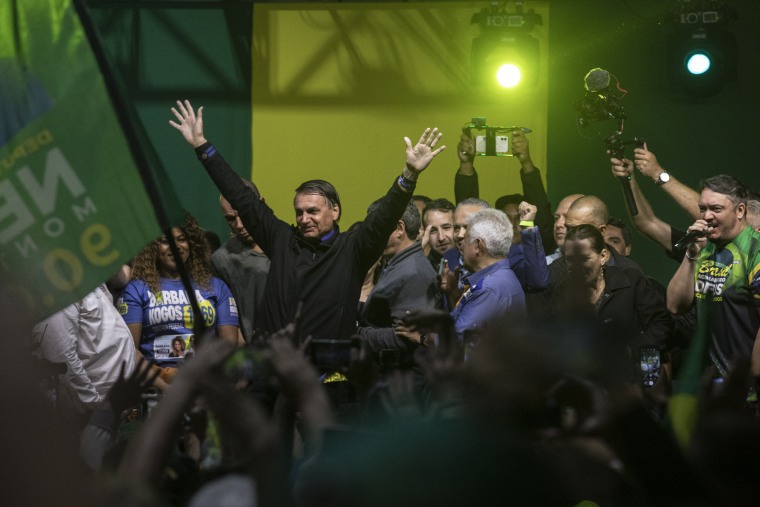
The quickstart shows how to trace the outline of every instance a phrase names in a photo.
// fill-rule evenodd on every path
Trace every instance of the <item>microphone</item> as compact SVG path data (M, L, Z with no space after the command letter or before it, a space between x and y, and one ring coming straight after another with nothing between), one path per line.
M589 92L600 92L610 86L610 73L606 70L599 68L594 68L589 71L584 78L585 89Z
M693 231L688 233L684 236L674 245L674 249L679 250L684 248L688 245L692 243L697 239L706 236L708 232L707 230L702 230L698 231Z

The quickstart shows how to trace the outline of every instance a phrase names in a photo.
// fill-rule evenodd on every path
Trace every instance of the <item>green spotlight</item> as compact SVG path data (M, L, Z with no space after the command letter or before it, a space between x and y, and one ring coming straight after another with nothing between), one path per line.
M693 75L699 75L703 74L709 70L711 65L711 59L707 53L701 51L697 51L688 56L686 64L688 71Z
M496 75L497 80L500 85L505 88L511 88L516 86L520 82L521 76L521 71L515 64L507 63L500 66Z
M737 80L737 45L736 36L724 26L716 24L713 26L694 26L678 25L668 32L667 49L669 82L677 89L681 89L694 96L707 97L717 94L725 83Z

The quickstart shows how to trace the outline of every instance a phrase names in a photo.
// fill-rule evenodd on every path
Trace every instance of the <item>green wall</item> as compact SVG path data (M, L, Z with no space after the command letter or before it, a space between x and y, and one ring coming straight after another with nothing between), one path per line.
M583 77L592 67L602 67L615 74L629 93L622 102L628 114L625 129L626 138L644 137L662 165L684 183L696 187L700 179L720 173L732 174L751 186L759 187L755 149L760 130L756 126L760 111L757 88L760 71L760 62L756 51L760 46L760 34L755 25L760 16L760 3L753 0L732 0L726 2L736 9L738 19L730 24L738 43L738 80L726 85L718 96L692 100L680 91L670 89L666 75L665 39L662 22L668 2L608 0L575 0L571 2L552 2L552 29L550 34L549 151L549 194L554 204L564 195L576 192L597 194L607 202L614 216L628 218L619 183L612 177L603 141L585 139L578 133L572 102L583 95ZM661 249L641 234L634 233L633 257L648 273L666 284L677 267L676 263L666 258ZM683 230L693 222L654 182L639 178L640 185L659 217Z
M251 157L250 141L251 121L250 94L251 71L250 44L252 6L240 3L204 3L195 8L168 8L165 2L154 8L147 2L125 2L117 4L110 2L91 2L91 11L107 54L130 102L134 105L140 121L154 147L171 183L177 192L182 206L196 217L203 227L216 231L224 242L229 231L219 211L218 193L189 146L175 129L167 124L173 118L170 109L178 99L190 99L196 107L202 105L211 113L205 122L213 136L212 142L225 141L225 156L241 175L250 177Z
M605 200L616 217L627 217L619 184L612 177L602 141L579 135L572 103L583 95L582 78L591 67L603 67L614 73L629 92L623 103L628 113L625 138L644 137L664 167L685 183L695 186L701 178L725 171L758 188L754 148L759 129L755 127L760 109L756 88L760 66L754 50L760 47L760 31L753 25L760 16L760 3L750 0L730 0L739 17L730 26L737 35L739 74L737 82L727 84L718 96L695 100L669 88L666 76L665 40L662 20L672 2L616 0L550 1L548 130L546 134L548 191L553 204L570 192L594 193ZM200 218L202 224L224 236L226 229L217 209L215 189L176 132L167 125L173 100L187 97L208 108L207 127L234 167L246 176L251 165L251 116L250 83L252 6L235 4L203 9L151 9L93 2L95 18L103 33L106 48L116 63L130 96L186 208ZM633 257L652 275L666 283L676 266L651 241L635 233ZM639 180L657 215L683 229L692 222L658 187L647 181ZM425 121L412 111L413 124L404 133ZM474 12L489 2L472 2ZM443 170L454 166L449 156ZM299 105L307 109L311 103L301 101Z
M343 205L342 227L363 219L368 205L384 194L404 164L404 135L416 142L425 127L438 127L443 134L442 143L447 146L420 179L415 193L454 200L454 176L459 164L456 148L463 126L476 116L486 117L490 125L532 127L529 137L536 166L546 168L548 37L549 27L548 2L534 0L532 5L546 21L532 32L543 52L536 86L521 85L511 90L493 91L474 87L470 76L470 45L480 29L469 21L478 8L471 2L404 3L327 3L258 5L254 11L253 163L256 183L279 218L292 222L293 190L300 182L320 177L336 185ZM479 157L476 164L480 180L480 196L490 202L520 187L519 161L512 157Z

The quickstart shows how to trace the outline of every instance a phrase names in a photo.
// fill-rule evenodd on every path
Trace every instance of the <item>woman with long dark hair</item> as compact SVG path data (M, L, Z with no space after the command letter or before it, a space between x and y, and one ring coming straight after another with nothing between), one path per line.
M162 390L171 379L181 358L174 350L173 343L179 336L184 345L193 341L194 317L190 298L181 280L178 261L171 252L166 234L144 247L134 259L131 280L117 301L117 305L133 336L138 353L161 369L161 374L155 385ZM212 277L209 265L209 252L203 231L191 215L186 214L184 225L171 230L182 262L186 267L205 327L215 329L216 335L234 344L238 343L239 326L236 303L227 285L218 278Z

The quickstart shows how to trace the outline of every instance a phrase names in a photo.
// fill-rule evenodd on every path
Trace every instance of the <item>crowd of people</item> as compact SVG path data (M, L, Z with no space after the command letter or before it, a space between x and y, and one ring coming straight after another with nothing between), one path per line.
M760 439L756 383L760 372L760 195L730 175L713 175L693 190L666 172L646 145L635 149L633 160L611 158L611 174L629 179L639 212L629 218L638 230L661 246L673 260L674 276L665 286L650 278L632 258L631 232L625 220L609 216L606 204L595 195L564 195L553 210L523 131L511 132L510 142L521 167L522 193L504 195L491 204L479 197L474 139L462 133L456 148L455 202L414 194L418 179L445 149L438 129L426 129L416 142L405 137L405 166L384 195L369 205L365 219L342 231L339 225L342 209L337 189L325 180L310 180L297 187L294 198L295 225L274 213L253 183L239 177L205 136L202 109L178 100L170 123L192 148L220 192L220 208L231 229L231 239L215 249L192 215L146 246L123 269L89 295L33 327L28 349L7 346L2 358L6 401L16 417L5 418L7 494L12 504L208 505L359 506L386 505L752 505ZM678 229L658 218L637 180L655 181L685 212L692 224ZM4 308L14 295L0 290ZM11 332L25 333L20 317Z

